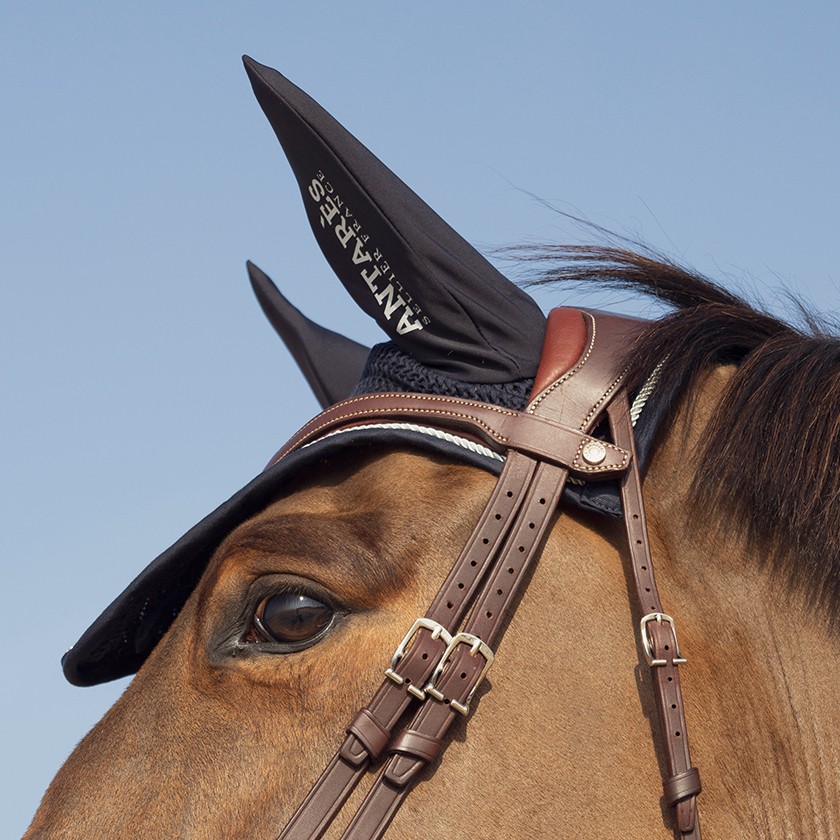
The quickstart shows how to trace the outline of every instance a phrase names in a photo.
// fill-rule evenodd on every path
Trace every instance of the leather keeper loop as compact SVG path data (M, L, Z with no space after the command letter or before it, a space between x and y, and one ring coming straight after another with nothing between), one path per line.
M666 802L669 806L673 806L679 802L700 793L702 788L699 771L693 767L685 771L670 777L663 785L664 797Z
M362 708L357 713L346 728L347 733L355 736L362 743L372 759L378 758L387 746L390 739L390 733L367 708Z
M415 730L405 730L396 737L389 750L390 753L399 753L418 758L428 763L434 760L440 751L442 744L442 740Z

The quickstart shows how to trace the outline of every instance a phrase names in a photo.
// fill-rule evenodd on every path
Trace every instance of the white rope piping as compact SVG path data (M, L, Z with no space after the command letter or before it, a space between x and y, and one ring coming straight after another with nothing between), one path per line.
M663 367L669 356L666 356L655 368L638 393L632 403L630 410L631 424L635 426L649 398L657 386Z
M458 437L436 428L407 423L375 423L373 424L364 424L335 431L307 444L300 448L304 449L322 440L355 431L369 429L397 430L414 432L445 441L475 453L501 462L505 462L505 457L482 445L464 438Z

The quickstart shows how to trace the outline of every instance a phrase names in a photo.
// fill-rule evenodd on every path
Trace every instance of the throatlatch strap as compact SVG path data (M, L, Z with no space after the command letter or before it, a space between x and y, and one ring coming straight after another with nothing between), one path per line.
M654 577L632 426L626 394L622 392L609 406L608 413L613 440L633 453L632 466L621 480L621 495L636 596L641 618L640 626L642 649L650 667L669 776L664 781L664 796L668 805L675 807L678 832L683 840L697 840L701 838L696 799L701 790L699 771L691 763L678 664L685 662L678 646L674 619L663 612Z

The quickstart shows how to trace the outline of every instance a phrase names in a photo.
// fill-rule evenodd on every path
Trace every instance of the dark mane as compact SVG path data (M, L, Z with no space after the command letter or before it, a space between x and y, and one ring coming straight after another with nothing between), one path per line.
M724 511L724 524L741 531L775 572L781 573L806 596L810 605L827 609L834 624L840 623L840 340L824 322L792 298L802 327L795 327L749 305L743 298L653 252L640 253L609 246L545 246L517 250L517 257L546 266L532 283L536 285L559 282L589 283L630 290L654 297L674 310L653 324L627 356L632 384L643 384L665 358L656 397L672 407L691 397L692 386L709 367L732 363L738 367L714 414L696 458L698 466L693 489L695 509Z

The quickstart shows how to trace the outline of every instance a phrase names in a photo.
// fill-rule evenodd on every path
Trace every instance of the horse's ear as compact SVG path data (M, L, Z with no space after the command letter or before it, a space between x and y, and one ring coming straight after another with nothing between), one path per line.
M266 316L291 353L323 409L349 396L360 378L369 351L367 347L319 325L307 318L288 301L265 273L249 260L246 267L256 296Z
M245 66L258 100L283 147L299 185L310 225L328 262L359 306L377 321L399 348L424 364L467 382L497 383L532 377L537 369L546 320L535 302L508 280L433 211L389 169L307 95L275 71L244 57Z

